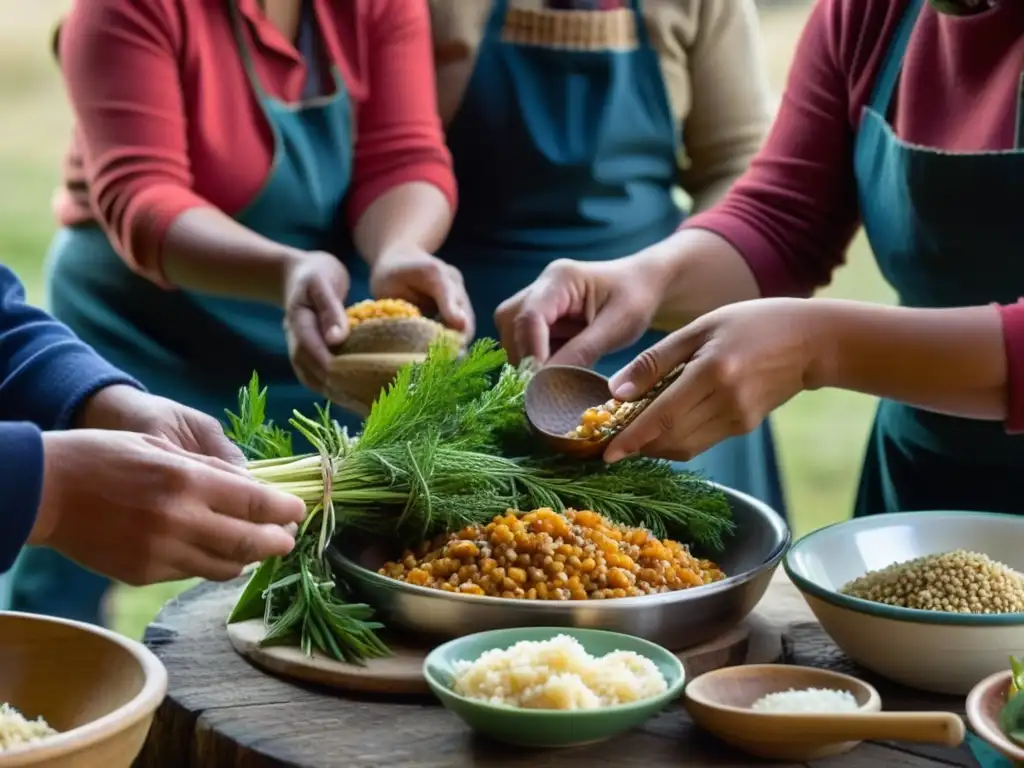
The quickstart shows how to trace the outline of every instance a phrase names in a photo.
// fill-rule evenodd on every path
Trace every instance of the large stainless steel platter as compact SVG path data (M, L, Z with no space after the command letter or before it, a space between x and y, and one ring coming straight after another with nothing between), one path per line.
M790 542L790 533L783 519L769 506L745 494L723 487L730 501L736 529L722 553L713 556L729 577L711 585L674 592L639 597L590 601L530 601L463 595L406 584L378 574L375 570L397 554L378 543L353 540L334 542L327 555L335 572L364 601L376 608L376 616L390 628L438 641L492 629L531 626L592 628L616 631L644 638L673 650L681 650L718 636L742 620L758 604Z

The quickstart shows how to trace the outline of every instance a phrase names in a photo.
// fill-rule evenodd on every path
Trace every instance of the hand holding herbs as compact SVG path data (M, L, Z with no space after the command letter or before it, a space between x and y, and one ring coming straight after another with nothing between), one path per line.
M134 586L197 576L215 580L235 579L251 561L291 552L295 542L280 526L303 521L305 508L293 496L252 481L243 470L217 459L193 454L164 438L119 431L79 429L44 433L44 485L36 519L29 541L33 544L49 546L87 566Z
M266 394L255 377L240 393L238 413L229 413L227 433L250 458L249 471L259 480L302 499L309 510L292 554L264 561L252 575L228 622L262 618L268 627L264 645L298 643L308 655L316 649L344 662L357 663L389 654L369 606L350 603L344 585L336 583L324 555L334 536L347 530L364 532L395 543L395 548L472 525L485 524L510 509L590 509L618 523L645 527L654 533L718 549L733 528L725 495L700 478L676 471L668 463L636 457L610 466L600 461L580 462L555 455L531 436L522 407L529 370L511 367L493 339L477 341L463 358L442 342L433 347L425 362L403 368L389 388L376 400L359 438L351 438L321 407L311 416L296 413L289 424L318 449L313 455L292 456L290 431L264 421Z

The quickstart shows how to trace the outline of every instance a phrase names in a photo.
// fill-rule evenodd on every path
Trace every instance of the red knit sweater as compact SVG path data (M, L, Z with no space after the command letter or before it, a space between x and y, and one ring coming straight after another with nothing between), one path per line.
M98 220L130 266L158 281L160 243L172 221L190 207L213 206L231 215L243 209L260 190L269 172L273 139L240 60L231 22L222 0L78 0L63 25L59 45L61 65L77 120L76 134L66 167L66 181L55 204L62 225ZM354 174L347 204L347 217L353 224L375 199L398 184L414 181L430 182L442 190L454 204L455 184L436 106L427 0L313 0L328 59L338 65L356 112ZM257 75L266 92L287 102L299 101L307 70L297 51L259 11L256 0L238 0Z

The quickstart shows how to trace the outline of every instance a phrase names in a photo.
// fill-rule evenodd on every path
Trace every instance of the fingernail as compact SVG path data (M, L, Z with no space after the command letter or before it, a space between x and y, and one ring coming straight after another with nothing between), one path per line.
M340 326L335 325L335 326L330 327L325 335L325 340L330 344L335 344L340 343L343 339L343 332Z
M621 448L609 448L604 455L604 461L608 464L613 464L625 458L626 454Z
M621 400L629 400L634 397L639 393L638 387L631 381L625 381L619 384L613 380L610 384L610 391L615 398Z

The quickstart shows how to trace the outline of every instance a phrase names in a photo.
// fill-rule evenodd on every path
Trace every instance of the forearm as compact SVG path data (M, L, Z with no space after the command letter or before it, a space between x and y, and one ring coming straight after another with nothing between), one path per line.
M5 496L2 514L0 514L0 574L12 567L22 547L29 539L35 522L41 495L44 470L42 434L35 425L24 422L1 422L0 427L0 484Z
M997 308L988 306L947 309L922 309L880 306L848 301L810 299L816 306L814 326L814 362L808 374L808 388L837 387L899 401L937 412L978 419L1001 420L1008 416L1007 362L1002 323Z
M657 280L666 288L653 325L660 330L675 330L713 309L736 302L760 298L758 285L745 259L724 239L710 232L694 229L684 229L630 258L637 262L637 273L645 280Z
M353 234L355 244L363 259L371 266L388 253L411 248L433 253L439 249L447 236L452 220L453 213L447 196L433 184L422 182L410 182L396 186L383 194L367 207L356 223Z
M161 258L164 274L176 286L200 292L279 305L283 303L284 285L287 269L294 261L302 256L302 252L275 242L259 235L214 208L205 207L186 210L170 226L162 244Z

